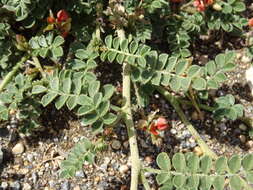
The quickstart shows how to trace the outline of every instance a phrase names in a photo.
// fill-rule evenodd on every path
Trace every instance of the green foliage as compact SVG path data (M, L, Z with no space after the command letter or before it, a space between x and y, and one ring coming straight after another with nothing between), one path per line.
M91 72L86 71L78 72L73 72L69 70L63 70L58 73L57 71L52 75L47 75L47 85L35 85L32 90L32 94L44 94L41 99L41 103L44 107L53 102L55 106L59 111L65 104L69 110L76 110L78 116L82 116L82 124L85 126L92 125L93 132L101 132L103 125L109 125L113 124L117 117L115 114L109 112L110 110L110 100L115 90L113 86L108 84L101 87L100 82L96 80L96 76Z
M217 105L216 104L216 108L214 112L214 118L218 120L223 119L221 118L226 117L229 119L234 120L238 118L243 116L243 106L240 104L235 104L235 97L230 94L225 96L217 98L215 101Z
M19 121L19 125L21 126L20 130L24 133L29 132L33 129L39 126L38 118L41 114L41 110L38 101L33 97L31 95L29 91L32 87L31 78L28 77L21 74L20 74L16 76L14 81L7 86L5 91L4 92L0 94L0 121L3 120L7 120L11 117L10 113L12 112L16 112L17 114L17 118Z
M45 36L46 35L44 35L33 37L29 40L29 44L32 50L32 54L35 56L39 56L38 55L44 58L49 57L53 59L57 59L57 58L62 56L63 54L63 50L61 46L64 42L64 38L60 36L56 36L55 39L53 33L50 33Z
M94 152L95 145L92 144L88 139L84 138L72 148L66 159L61 164L60 169L61 167L60 173L60 177L65 178L73 177L77 171L82 169L83 164L85 161L91 164L94 163L95 155L95 150Z
M209 156L205 156L199 157L192 153L187 153L185 154L179 153L174 154L171 161L169 157L166 153L160 153L157 158L157 164L161 170L155 172L157 173L156 179L157 183L161 186L159 190L186 189L192 190L195 189L203 189L208 190L213 188L216 190L223 190L227 183L225 179L228 181L229 185L232 190L247 189L249 184L252 184L253 155L250 154L243 156L234 155L229 159L223 156L219 157L218 159L213 161Z
M207 21L209 29L216 30L222 29L227 32L232 32L232 31L237 29L242 30L245 25L247 25L247 20L240 15L241 12L245 11L246 8L245 3L239 0L228 0L226 1L220 1L216 2L223 8L220 12L214 12L212 11L208 12L207 16L208 20Z

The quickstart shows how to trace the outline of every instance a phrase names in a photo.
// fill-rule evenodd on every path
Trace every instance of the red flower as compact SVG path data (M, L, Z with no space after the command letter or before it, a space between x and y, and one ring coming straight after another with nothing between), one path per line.
M163 117L159 117L154 123L153 121L149 128L150 132L154 135L157 136L159 133L159 131L162 131L169 127L167 120Z
M205 5L203 1L201 0L195 0L194 2L194 6L198 8L196 9L199 11L205 11Z
M199 11L205 11L206 7L208 7L208 6L213 4L214 2L214 0L195 0L194 2L194 6L197 7L198 12Z
M253 18L252 18L248 20L248 23L249 27L253 27Z
M168 126L168 123L166 119L163 117L159 117L156 122L157 129L163 131L161 130L165 130Z
M157 136L159 134L158 131L157 127L153 122L150 127L150 131L153 135Z
M57 21L59 22L63 22L67 21L67 20L69 17L68 13L64 10L61 10L57 12Z
M47 16L47 21L50 25L51 24L55 23L55 18L49 16L48 18Z

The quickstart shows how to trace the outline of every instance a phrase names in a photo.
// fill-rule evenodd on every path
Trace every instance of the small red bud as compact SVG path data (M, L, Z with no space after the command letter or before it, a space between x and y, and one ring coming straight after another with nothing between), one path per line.
M156 122L157 129L162 131L163 130L164 130L169 126L167 120L163 117L159 117Z
M157 128L157 127L153 122L150 127L150 131L153 135L157 136L159 134Z
M63 22L67 21L67 20L69 17L68 13L64 10L61 10L57 12L57 21L59 22Z
M55 18L51 17L47 17L47 23L51 24L55 23Z

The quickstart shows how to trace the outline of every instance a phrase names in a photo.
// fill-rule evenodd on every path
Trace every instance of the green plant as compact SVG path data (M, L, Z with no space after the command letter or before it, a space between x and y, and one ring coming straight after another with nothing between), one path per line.
M216 106L212 107L202 104L210 89L218 89L227 79L227 73L235 68L236 51L225 50L216 54L212 60L200 65L194 57L196 46L198 46L199 34L217 35L234 34L241 35L247 20L240 13L246 9L244 3L238 0L217 1L214 5L211 1L207 1L204 7L194 7L194 2L151 0L135 1L131 0L121 1L110 0L106 2L99 0L83 1L60 1L38 0L34 1L22 0L9 1L1 0L0 17L0 78L4 78L0 84L0 120L7 120L14 114L24 126L19 128L23 132L30 132L35 127L40 126L39 117L43 108L53 104L57 110L66 108L78 116L83 126L89 127L96 134L102 133L105 128L113 126L122 119L126 126L128 132L132 166L131 172L131 190L137 190L139 176L146 189L150 189L143 172L150 171L158 173L157 183L164 186L160 189L170 189L174 186L179 189L198 189L198 185L203 189L208 189L212 186L217 189L222 189L224 184L224 178L229 177L232 188L240 189L240 185L245 186L241 174L246 170L246 181L252 182L251 171L252 154L242 159L235 155L225 164L226 157L219 158L207 145L189 121L180 105L185 103L194 107L201 118L203 110L212 111L216 119L227 118L233 120L243 118L243 107L239 104L235 104L235 98L231 95L220 97L211 102ZM149 105L149 97L155 91L159 92L173 107L182 121L197 141L205 155L200 159L192 153L185 155L178 153L173 156L172 163L175 170L171 171L170 161L166 153L162 153L156 158L161 171L143 167L139 157L139 152L133 114L137 107L132 105L135 100L139 108ZM104 144L100 142L92 143L89 139L85 139L73 147L68 157L61 164L61 177L72 177L76 171L81 169L84 161L93 163L99 150L103 148ZM114 66L122 67L122 93L122 99L118 100L114 85L116 81L105 82L102 78L109 73L98 73L109 62ZM224 166L224 174L218 176L219 168L212 167L212 163ZM241 166L241 159L244 171L237 174L233 166ZM110 75L117 76L121 75L112 69ZM64 19L60 19L59 13L63 14ZM234 184L236 179L243 183ZM122 102L121 109L118 102ZM204 0L195 0L200 3Z
M252 183L253 155L249 154L244 156L234 155L228 159L223 156L214 161L209 156L205 156L199 157L192 153L188 153L184 154L180 153L176 153L170 160L169 156L165 153L160 153L156 160L158 165L160 169L143 168L144 171L148 171L157 174L156 179L157 183L161 186L160 190L181 189L208 189L223 190L225 186L229 186L232 190L245 189L251 189L250 185L244 181L246 180L250 183Z

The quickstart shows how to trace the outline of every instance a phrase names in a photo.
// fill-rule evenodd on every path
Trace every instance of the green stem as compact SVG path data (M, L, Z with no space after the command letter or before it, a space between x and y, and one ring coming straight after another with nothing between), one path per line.
M131 67L128 63L124 62L123 65L123 95L124 103L125 103L122 108L122 113L124 114L124 118L127 129L129 140L130 151L131 157L131 183L130 190L137 190L138 188L138 180L140 172L141 166L139 157L139 153L137 143L137 139L136 132L133 120L131 108L131 92L130 94L131 86L130 73ZM117 32L121 40L125 39L125 33L123 29L118 29Z
M151 190L151 189L146 178L144 174L144 173L143 169L140 173L141 175L141 180L143 185L145 189L146 190Z
M217 159L217 156L208 146L202 139L199 134L195 129L193 125L189 122L179 105L179 103L176 98L176 97L173 96L167 91L162 87L156 87L156 88L159 92L160 93L167 99L174 108L184 124L185 124L187 128L198 143L204 153L210 156L214 159Z
M28 60L29 56L23 56L25 57L21 57L23 58L18 62L16 64L12 69L5 77L0 85L0 91L1 93L6 86L12 79L15 75L19 69L23 64L24 62Z
M213 107L207 106L209 105L202 104L198 104L199 108L200 108L207 111L212 112L216 109ZM181 98L177 98L178 102L181 104L189 105L194 107L193 103L190 101L185 100Z
M38 68L38 69L43 77L44 79L46 76L46 75L42 67L38 58L36 57L32 57L34 66L37 68Z

